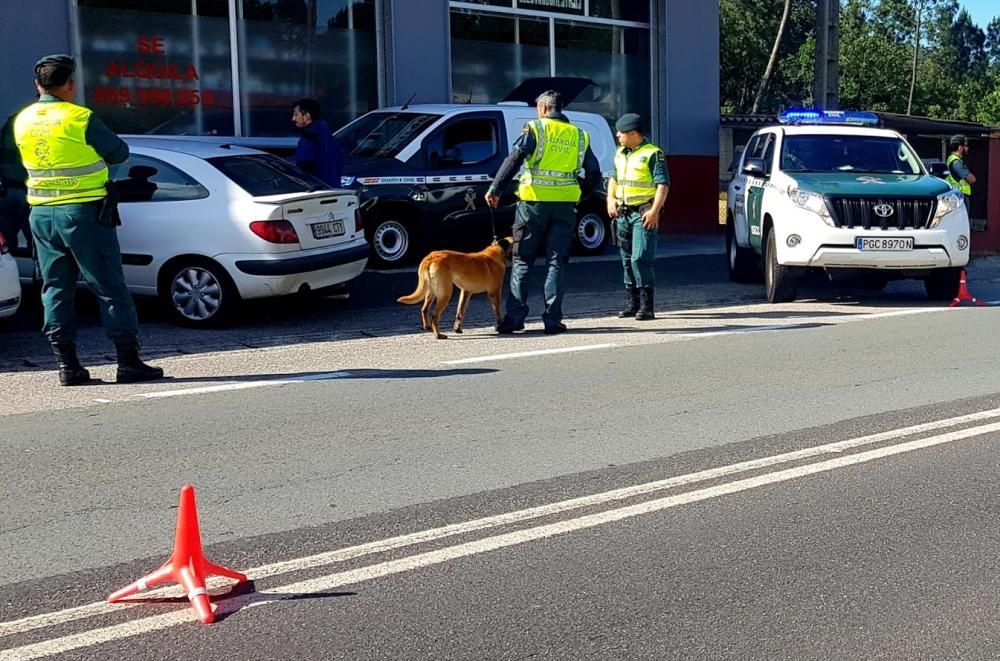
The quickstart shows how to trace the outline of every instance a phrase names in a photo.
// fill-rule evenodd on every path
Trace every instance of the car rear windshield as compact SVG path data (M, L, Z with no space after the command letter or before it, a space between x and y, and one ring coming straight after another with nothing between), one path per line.
M789 135L785 137L782 148L781 169L786 172L857 173L914 175L924 173L919 158L902 139L883 136L845 135Z
M327 184L277 156L266 154L245 154L206 159L215 167L230 179L254 197L325 190L330 188Z
M364 116L334 133L346 154L365 157L382 158L393 158L408 144L441 116L436 114L406 112L375 112Z

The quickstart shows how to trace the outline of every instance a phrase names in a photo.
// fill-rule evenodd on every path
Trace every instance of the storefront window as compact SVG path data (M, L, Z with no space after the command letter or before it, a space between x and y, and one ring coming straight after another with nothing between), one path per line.
M646 1L626 0L589 0L590 15L596 17L639 22L648 23L650 19L650 3Z
M649 32L644 29L607 26L557 21L555 27L555 45L556 75L589 78L597 84L589 87L573 102L573 109L597 113L611 120L624 112L637 112L648 118L650 109L650 71Z
M460 103L491 103L501 100L525 78L548 76L550 72L548 26L548 21L468 12L459 10L451 12L453 100Z
M78 0L81 39L80 66L85 102L114 130L121 133L233 134L228 2L223 0Z
M307 97L317 99L330 126L335 129L378 105L374 0L240 0L239 48L242 134L249 136L271 136L296 135L296 130L291 121L291 105L300 98Z

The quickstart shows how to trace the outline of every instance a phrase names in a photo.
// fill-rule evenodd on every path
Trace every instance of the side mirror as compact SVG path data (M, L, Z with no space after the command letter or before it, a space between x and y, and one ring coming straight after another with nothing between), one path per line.
M748 158L744 164L742 171L745 174L752 176L762 177L766 176L766 164L763 158Z

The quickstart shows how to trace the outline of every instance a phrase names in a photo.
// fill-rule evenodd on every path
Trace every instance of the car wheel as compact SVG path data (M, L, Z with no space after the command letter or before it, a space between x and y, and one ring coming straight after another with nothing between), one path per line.
M735 236L734 221L732 215L728 215L726 226L727 267L729 278L732 282L743 283L760 282L760 273L756 255L752 249L739 246Z
M376 265L385 266L396 266L405 264L414 252L415 236L408 225L398 220L392 219L382 219L377 221L371 234L372 260Z
M575 231L576 253L586 256L602 254L609 241L610 235L607 221L602 214L592 209L580 211L576 222Z
M797 292L797 274L796 269L782 265L778 261L777 256L775 232L769 229L765 245L764 268L764 278L768 302L773 303L791 302L795 300Z
M231 315L240 302L238 291L229 276L220 265L205 260L178 262L166 268L161 279L160 296L174 320L184 325L195 327L209 327L219 324Z
M945 268L941 269L936 269L928 276L924 279L925 289L930 300L939 301L949 301L956 297L958 292L962 269L950 268Z

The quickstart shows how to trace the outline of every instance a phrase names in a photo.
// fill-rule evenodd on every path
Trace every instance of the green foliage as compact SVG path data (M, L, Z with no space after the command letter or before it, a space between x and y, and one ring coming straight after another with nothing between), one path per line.
M984 27L976 25L957 0L841 0L840 35L840 107L906 113L914 70L914 48L919 44L911 114L1000 124L1000 15ZM720 0L721 44L721 99L723 112L748 112L766 66L781 17L782 0ZM788 26L781 44L777 66L761 111L774 113L786 108L811 104L814 76L816 0L793 0ZM917 38L918 12L920 29Z

